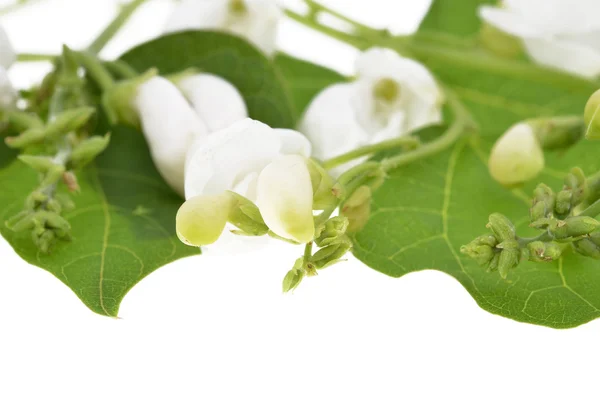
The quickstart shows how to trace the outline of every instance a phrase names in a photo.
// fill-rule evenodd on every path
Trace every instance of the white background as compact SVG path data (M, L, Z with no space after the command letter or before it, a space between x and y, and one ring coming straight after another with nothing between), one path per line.
M597 359L600 355L600 320L563 332L515 322L483 312L456 281L441 273L426 271L395 280L379 274L352 259L308 280L292 295L281 295L281 279L300 253L297 248L279 247L249 255L189 258L167 266L142 281L124 300L119 321L90 313L67 288L47 272L26 264L0 238L0 396L12 397L29 396L314 396L538 396L595 396L599 395ZM58 52L63 42L81 49L113 17L116 2L107 0L47 0L2 20L19 50L30 52ZM328 2L367 22L405 32L414 28L427 3L415 0L334 0ZM354 51L286 22L281 31L281 47L292 53L351 73ZM106 57L115 56L137 42L159 34L170 4L165 0L154 0L139 12L121 36L105 52ZM11 74L20 85L31 84L45 66L17 66Z

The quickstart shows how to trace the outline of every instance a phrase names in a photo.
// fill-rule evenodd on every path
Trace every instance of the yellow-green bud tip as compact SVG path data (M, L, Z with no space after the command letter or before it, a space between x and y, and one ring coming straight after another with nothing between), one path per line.
M225 193L220 195L204 195L195 197L186 201L180 208L176 217L176 228L179 239L185 244L192 246L202 246L209 245L217 241L225 228L233 200L229 194Z

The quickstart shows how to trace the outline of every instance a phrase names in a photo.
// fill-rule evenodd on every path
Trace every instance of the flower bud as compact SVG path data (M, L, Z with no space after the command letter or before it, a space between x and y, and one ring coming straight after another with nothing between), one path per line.
M485 226L490 229L498 240L501 243L508 240L515 240L516 236L515 228L511 221L505 216L499 213L494 213L489 216L489 223Z
M13 130L20 132L24 131L30 128L42 128L44 124L41 118L37 114L20 111L11 111L13 112L8 112L7 117L8 122Z
M586 138L591 140L600 139L600 90L597 90L589 99L585 107L584 114L584 121L586 128Z
M349 225L349 221L346 217L342 216L339 216L328 219L324 224L322 224L316 232L316 237L314 241L320 247L324 247L329 245L334 244L344 236L347 230Z
M177 235L184 244L197 247L214 243L221 235L226 225L233 202L230 194L225 193L218 195L203 195L194 197L186 201L179 210L176 217L176 223Z
M534 191L534 195L533 204L530 210L530 218L532 223L540 219L550 217L552 217L555 206L555 202L556 198L554 193L552 189L548 186L544 184L539 184Z
M10 136L5 138L5 144L9 147L15 149L21 149L31 145L36 144L42 142L45 138L45 132L44 128L39 128L35 127L27 130L17 136Z
M560 215L565 215L569 213L571 209L571 203L573 196L572 192L568 190L562 190L558 192L556 197L555 212Z
M259 209L252 201L234 192L229 192L229 193L234 201L229 214L228 221L242 231L242 233L233 232L236 234L241 234L249 236L262 236L268 233L269 229L264 222Z
M523 122L511 127L495 144L492 150L489 160L489 170L492 177L501 184L508 186L519 184L532 179L538 175L544 168L544 155L539 142L531 125Z
M371 207L372 195L371 188L365 185L363 185L357 189L343 205L340 213L349 220L348 231L350 233L356 233L363 229L370 217L371 213Z
M571 244L575 250L575 251L584 256L590 257L596 259L600 259L600 232L595 232L591 233L589 237L575 241Z
M56 235L53 231L49 230L45 230L43 233L39 234L34 231L32 234L33 241L34 243L42 253L48 253L51 247L55 240Z
M104 136L94 136L85 140L75 147L72 152L70 157L70 161L73 168L81 168L88 164L92 161L108 147L110 140L110 133L108 133Z
M542 118L530 120L527 123L531 125L538 140L541 146L545 150L554 150L565 149L580 141L585 132L585 126L581 117L577 116L561 116L563 117Z
M557 260L562 254L562 249L559 243L551 242L534 241L536 242L529 243L527 247L529 254L529 260L536 262L547 262Z
M586 177L582 169L578 167L574 167L570 172L565 178L563 191L564 190L571 192L570 210L582 203L586 195L588 190Z
M311 179L313 190L313 210L319 210L326 209L334 206L337 201L337 199L333 193L333 189L335 182L331 176L322 166L312 159L308 159L307 164Z
M573 216L575 217L570 217L564 220L558 221L554 220L554 222L549 225L548 230L549 234L556 240L563 240L571 238L580 237L594 232L600 225L600 221L587 216Z
M87 124L95 113L96 109L92 107L78 107L80 108L70 109L65 111L58 115L46 128L44 132L44 139L54 139L71 132L79 130Z
M467 255L476 261L481 266L489 264L497 252L494 248L488 245L477 244L475 241L467 245L461 247L461 253Z
M19 160L33 169L41 173L46 173L50 171L56 164L51 157L47 156L20 155L18 158Z
M502 249L499 254L498 263L498 271L500 275L503 279L507 278L509 270L516 266L520 261L520 255L521 251L519 243L515 240L506 240L497 246Z
M297 288L303 279L305 274L300 265L299 267L294 266L294 268L287 273L283 281L283 293L287 293ZM297 261L303 261L303 258L301 258Z
M320 270L330 266L338 262L350 251L352 247L352 243L347 236L341 236L341 238L336 241L336 243L323 248L318 251L311 257L310 262L314 264L315 268Z

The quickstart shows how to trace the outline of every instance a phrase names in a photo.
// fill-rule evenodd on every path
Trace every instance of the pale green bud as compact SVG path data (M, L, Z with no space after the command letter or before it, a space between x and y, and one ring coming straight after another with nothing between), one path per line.
M307 159L307 165L310 176L313 189L313 210L320 210L330 208L336 204L337 200L333 192L333 189L335 182L331 176L322 166L312 159Z
M586 138L591 140L600 139L600 89L591 96L587 103L585 107L584 114L584 120L586 132Z
M347 236L343 236L334 244L323 248L318 251L311 257L310 262L313 263L317 270L323 269L332 265L339 262L352 248L352 243Z
M42 142L45 138L45 129L42 127L35 127L27 130L17 136L10 136L5 138L5 144L9 147L15 149L21 149L31 145L36 144Z
M226 225L234 201L229 193L225 193L218 195L203 195L194 197L186 201L179 210L176 217L176 226L177 234L181 241L188 245L197 247L211 244L217 241L221 235Z
M512 59L517 57L523 52L523 46L521 40L500 30L489 24L483 23L479 34L479 38L482 46L497 56L503 58Z
M56 234L51 230L47 230L40 234L39 234L34 231L32 234L32 238L34 243L42 253L48 253L56 238Z
M78 131L87 124L95 113L96 109L92 107L80 107L78 108L66 110L57 116L45 129L45 139L54 139L71 132Z
M94 136L85 140L75 147L72 152L70 157L70 161L73 168L81 168L93 161L93 160L107 148L110 142L110 133L108 133L104 136Z
M526 122L531 125L538 140L542 148L546 150L552 150L565 149L580 141L585 132L585 126L581 117L577 116L564 116L560 117L533 119Z
M584 236L593 232L600 226L600 221L587 216L574 216L561 221L556 221L548 227L548 231L553 238L557 240L562 240Z
M299 258L296 262L292 270L287 273L283 281L283 292L287 293L297 288L305 276L305 272L304 268L305 266L304 262L304 258Z
M57 165L53 160L52 157L46 156L21 155L20 155L18 158L19 160L33 169L41 173L47 173Z
M546 242L536 241L528 244L527 246L529 253L529 260L536 262L547 262L557 260L562 254L562 249L559 243L551 242Z
M582 203L585 197L588 190L587 181L586 177L582 169L578 167L574 167L570 172L565 178L564 190L568 190L572 193L571 202L571 208L575 207Z
M71 198L68 195L64 194L58 194L55 196L56 202L57 200L60 204L62 209L62 211L67 212L71 211L75 209L75 204Z
M556 197L552 189L548 186L544 184L539 184L534 191L534 195L533 204L530 210L530 216L532 223L540 219L545 218L552 216L555 206L555 201Z
M497 246L501 249L499 254L498 263L498 270L501 277L505 279L508 275L509 270L516 266L520 261L521 248L519 244L516 240L506 240Z
M568 190L562 190L557 193L556 200L555 209L556 213L560 215L564 215L570 212L571 208L571 204L573 196L572 192Z
M137 112L132 105L137 94L138 87L152 78L158 75L158 70L153 68L141 75L132 79L120 82L116 84L104 93L102 99L102 103L111 124L121 123L139 129L140 125L140 120Z
M493 178L500 183L507 186L511 186L519 184L535 178L543 169L545 164L544 155L540 144L531 125L527 123L523 122L512 127L501 137L497 141L492 149L488 164L490 173Z
M15 111L7 113L7 118L8 122L13 129L20 132L32 128L43 128L44 124L41 118L37 114L19 111Z
M575 241L572 244L575 251L582 255L596 259L600 259L600 232L593 232L589 237Z
M338 216L329 219L323 224L319 227L316 233L315 243L320 247L328 246L337 242L340 238L344 236L349 226L349 221L347 217L342 216Z
M363 185L357 189L343 205L341 209L341 214L347 218L349 222L347 230L350 233L356 233L363 229L370 217L371 213L372 192L370 186Z
M235 226L243 232L240 234L251 236L261 236L267 234L269 230L264 221L257 206L250 200L234 192L228 192L234 201L231 208L228 218L228 222Z
M489 223L485 226L490 229L498 240L501 243L508 240L515 240L516 236L515 228L511 221L505 216L499 213L494 213L489 216Z
M478 264L482 266L490 263L490 262L496 254L498 252L491 246L487 245L478 243L477 239L469 244L461 247L461 253L465 254L475 260Z
M489 272L493 272L498 270L500 255L498 254L496 254L492 259L489 264L487 270Z
M11 217L6 221L5 222L5 226L9 229L15 231L14 229L17 224L32 214L30 211L23 211Z

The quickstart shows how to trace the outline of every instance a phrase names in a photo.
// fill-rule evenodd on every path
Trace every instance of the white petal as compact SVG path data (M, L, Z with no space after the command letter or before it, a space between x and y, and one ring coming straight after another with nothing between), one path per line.
M228 2L221 0L183 0L177 5L169 18L165 27L165 33L188 30L211 29L217 29L224 25L227 19L228 13Z
M236 25L235 23L231 26L231 30L252 42L259 48L268 55L272 55L276 49L276 42L278 27L279 23L283 16L283 12L275 0L245 0L249 10L247 18L250 19L245 28L240 24Z
M207 128L198 117L176 86L163 77L154 77L139 87L137 96L134 100L134 105L140 116L145 137L149 145L154 162L161 174L172 188L183 195L184 187L184 173L186 153L194 140L207 135Z
M282 237L304 243L312 241L314 234L313 205L313 195L311 179L304 157L296 155L285 155L277 158L262 171L259 177L257 189L257 205L266 224L273 232Z
M16 61L16 53L14 49L4 28L0 24L0 67L7 69Z
M529 55L537 62L543 65L586 77L593 78L600 75L600 53L592 48L573 41L563 40L531 39L525 39L524 43Z
M297 131L289 129L274 129L279 133L282 144L280 152L282 154L297 154L306 157L311 157L312 147L310 141L304 135Z
M481 6L479 9L479 14L482 19L489 24L507 33L521 38L528 37L543 37L548 34L543 26L536 25L535 20L532 22L522 14L516 13L510 10L489 6Z
M13 108L18 97L18 93L13 86L10 80L7 72L4 68L0 66L0 110L4 109L8 109Z
M211 134L206 138L194 145L188 154L185 175L185 192L187 198L205 194L219 194L226 190L231 190L249 174L255 172L259 172L277 156L281 147L281 142L278 133L263 123L249 119L245 119L234 124L228 128Z
M489 160L489 167L490 173L494 179L503 184L508 186L518 184L532 179L540 173L544 167L544 154L532 127L528 124L524 123L519 123L512 127L501 137L497 141L492 149Z
M353 84L347 84L336 84L329 87L317 95L310 104L300 123L299 129L311 142L314 156L319 159L326 160L361 146L366 142L368 137L366 132L357 121L355 111L350 100L354 92Z
M600 53L600 29L584 33L571 35L564 35L560 38L571 41L576 42L581 45L589 47L595 51Z
M179 81L178 85L184 94L192 104L196 112L205 123L211 132L226 128L232 124L248 117L248 113L244 100L236 87L221 77L206 73L185 78Z

